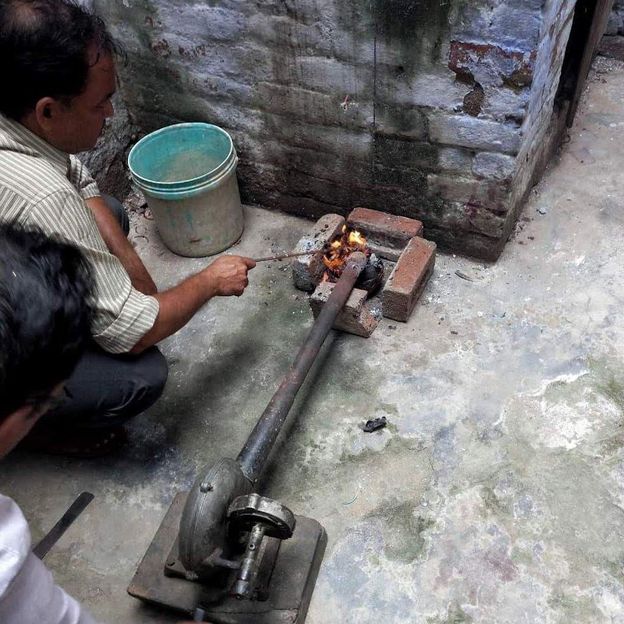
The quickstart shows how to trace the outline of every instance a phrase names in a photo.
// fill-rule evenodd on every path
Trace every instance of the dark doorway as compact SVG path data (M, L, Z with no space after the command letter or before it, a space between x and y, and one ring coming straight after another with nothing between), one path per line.
M577 0L573 21L564 59L560 81L555 103L557 113L564 117L568 128L572 125L589 70L593 59L607 24L614 0Z

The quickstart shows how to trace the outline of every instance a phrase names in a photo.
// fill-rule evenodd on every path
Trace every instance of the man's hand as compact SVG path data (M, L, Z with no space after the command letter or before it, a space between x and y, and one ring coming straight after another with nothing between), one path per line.
M256 264L254 260L249 258L238 256L222 256L216 260L203 271L204 275L208 280L214 296L238 296L242 295L249 282L247 274L249 270L254 268Z
M131 353L139 353L166 337L171 335L187 323L192 316L210 299L215 296L240 296L248 285L247 272L257 264L252 259L238 256L222 256L202 271L186 279L175 287L153 295L159 303L159 313L153 326L132 349Z

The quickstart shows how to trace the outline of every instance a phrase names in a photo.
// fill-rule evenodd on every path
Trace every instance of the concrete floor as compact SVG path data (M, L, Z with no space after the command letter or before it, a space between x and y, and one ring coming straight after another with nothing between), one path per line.
M329 545L307 621L311 624L345 623L579 623L624 622L624 397L622 247L624 167L624 63L599 58L569 142L532 197L501 260L492 266L440 253L434 277L408 325L384 321L370 340L336 334L330 341L292 413L296 420L264 490L296 511L317 518L329 532ZM190 486L198 469L222 455L235 456L312 323L305 296L293 289L287 265L258 266L245 297L215 300L163 346L172 368L164 399L131 425L132 445L122 457L87 462L15 454L3 463L0 490L16 498L29 518L35 539L51 526L79 492L90 489L97 498L47 559L59 582L88 605L103 622L168 622L167 616L145 608L125 594L125 588L175 492ZM299 219L260 210L247 210L247 232L234 252L252 255L291 248L309 224ZM167 287L206 262L175 257L163 249L149 220L134 218L134 240L161 287ZM357 425L380 414L388 417L388 429L365 435Z

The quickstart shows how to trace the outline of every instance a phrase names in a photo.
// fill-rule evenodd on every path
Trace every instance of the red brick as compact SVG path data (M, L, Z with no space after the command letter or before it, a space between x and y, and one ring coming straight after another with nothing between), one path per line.
M313 291L320 281L325 270L322 258L325 245L331 241L341 230L346 221L343 216L336 214L327 214L320 218L309 232L300 239L294 251L299 252L311 251L309 255L301 256L294 259L292 266L294 284L299 290Z
M411 239L390 276L382 292L382 310L385 317L402 322L407 322L427 282L433 271L435 260L436 244L419 237L415 237Z
M383 258L396 262L410 239L416 236L422 236L423 225L420 221L406 217L394 215L375 210L359 207L352 211L347 220L348 226L359 231L366 236L368 245L374 253Z
M372 303L367 301L368 293L364 290L355 288L335 321L333 327L338 330L364 337L370 337L380 321L381 315L378 310L376 314ZM324 282L319 285L311 296L309 301L314 317L318 316L336 284L328 282Z

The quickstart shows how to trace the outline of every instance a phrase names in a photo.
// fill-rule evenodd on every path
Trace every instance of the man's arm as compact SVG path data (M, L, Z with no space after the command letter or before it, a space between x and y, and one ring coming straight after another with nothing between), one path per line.
M29 218L49 234L57 234L78 246L92 266L97 296L92 324L92 332L95 342L106 351L112 353L139 353L177 331L213 296L241 295L248 283L247 272L256 265L252 259L235 256L222 256L202 271L164 292L146 295L133 285L129 273L119 256L109 250L111 242L105 240L98 226L94 212L86 202L94 198L81 199L73 193L64 190L49 195L29 212ZM98 212L118 233L117 239L128 244L120 227L105 203Z
M128 274L134 288L145 295L153 295L157 294L157 288L143 263L121 228L117 220L101 196L86 199L86 203L93 213L100 233L110 252L118 258Z
M154 325L138 342L130 353L139 353L174 333L184 326L197 311L210 299L215 296L240 296L248 284L247 272L255 266L255 262L251 259L238 256L222 256L216 260L204 270L188 278L173 288L153 295L159 301L159 311Z

